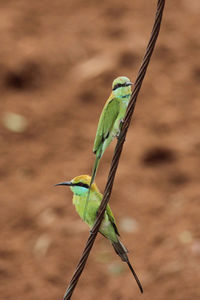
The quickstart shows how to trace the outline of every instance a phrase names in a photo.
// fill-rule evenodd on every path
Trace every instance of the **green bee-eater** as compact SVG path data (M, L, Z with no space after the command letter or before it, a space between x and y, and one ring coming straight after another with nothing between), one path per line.
M128 104L130 99L131 93L131 87L132 83L129 78L124 76L120 76L113 81L111 94L105 104L100 117L96 133L95 141L94 142L93 151L96 157L92 172L90 187L94 181L99 163L102 156L103 156L104 152L109 145L116 136L119 136L121 124L125 115ZM87 210L88 199L87 198L84 214L84 218ZM87 195L89 199L90 188Z
M91 181L91 177L87 175L81 175L74 178L68 182L63 182L55 185L62 185L70 186L73 193L73 203L75 206L77 212L82 219L89 225L90 229L93 227L96 218L97 212L101 202L103 196L100 192L96 184L94 182L91 186L91 190L88 203L88 207L85 218L84 220L84 212L85 204L87 200L87 196ZM123 261L127 263L139 287L141 292L143 293L143 289L141 284L132 266L129 261L127 254L128 250L126 248L119 239L119 232L117 228L114 216L111 210L108 204L105 212L103 220L100 227L99 232L111 242L116 252L120 257Z

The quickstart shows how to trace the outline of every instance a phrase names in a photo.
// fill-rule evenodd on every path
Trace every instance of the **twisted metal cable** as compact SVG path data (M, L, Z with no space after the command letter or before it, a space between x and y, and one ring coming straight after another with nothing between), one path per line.
M154 24L148 45L140 68L135 82L133 90L124 120L119 138L117 143L112 161L110 170L102 201L98 211L98 215L87 242L86 245L76 269L64 296L63 300L67 300L71 299L71 297L78 281L85 266L86 262L91 250L97 235L100 226L103 218L106 207L109 201L112 190L114 180L119 161L125 140L126 135L129 127L134 110L136 103L137 98L145 76L156 42L159 33L165 2L165 0L158 0L157 7Z

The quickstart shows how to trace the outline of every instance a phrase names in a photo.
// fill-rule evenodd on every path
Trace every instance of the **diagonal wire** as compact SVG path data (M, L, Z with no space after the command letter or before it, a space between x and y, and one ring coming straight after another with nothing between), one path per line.
M165 0L158 0L157 7L154 24L148 45L140 68L135 82L134 87L124 120L119 138L117 143L112 161L110 170L102 201L98 211L98 215L87 242L86 245L76 269L64 296L63 300L67 300L71 299L71 297L78 281L85 266L86 262L91 250L97 235L100 226L104 215L105 210L111 195L114 180L120 157L125 139L131 120L134 110L137 98L145 76L147 69L149 63L154 49L159 32L165 3Z

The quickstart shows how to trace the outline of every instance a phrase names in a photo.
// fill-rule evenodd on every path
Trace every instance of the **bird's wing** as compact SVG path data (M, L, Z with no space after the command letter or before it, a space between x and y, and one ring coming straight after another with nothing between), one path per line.
M109 134L112 129L116 119L119 113L120 109L120 105L119 100L113 97L110 97L106 103L101 114L99 121L95 139L94 143L93 152L96 153L104 141L108 138Z
M107 205L106 210L106 212L111 223L114 229L116 234L119 236L120 236L117 226L115 220L114 216L109 205Z

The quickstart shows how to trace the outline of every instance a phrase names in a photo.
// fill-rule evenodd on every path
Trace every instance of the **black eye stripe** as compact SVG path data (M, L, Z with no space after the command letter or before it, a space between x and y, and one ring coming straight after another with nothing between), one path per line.
M115 90L121 87L126 87L127 85L127 83L124 83L122 84L119 83L117 84L113 87L113 90Z
M76 183L73 185L83 187L88 189L89 187L89 185L87 184L85 184L81 182L77 183Z

